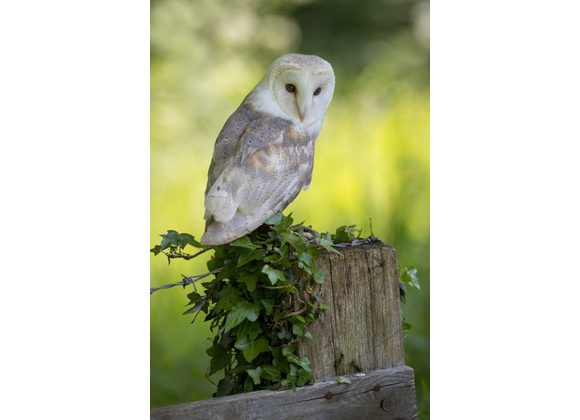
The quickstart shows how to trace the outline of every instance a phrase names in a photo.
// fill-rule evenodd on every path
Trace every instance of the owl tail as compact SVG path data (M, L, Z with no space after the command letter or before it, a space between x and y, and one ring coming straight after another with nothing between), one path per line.
M211 218L206 221L206 229L204 234L201 239L202 244L207 245L222 245L230 242L234 240L243 235L236 236L228 227L226 223L217 222Z

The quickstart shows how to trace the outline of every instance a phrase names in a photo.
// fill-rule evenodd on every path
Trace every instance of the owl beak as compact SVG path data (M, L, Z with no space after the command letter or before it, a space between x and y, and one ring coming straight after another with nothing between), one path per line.
M297 100L298 100L297 106L298 104L298 112L300 119L301 122L304 122L305 118L310 114L311 100L310 96L306 94L306 95L302 94L302 96L299 92Z

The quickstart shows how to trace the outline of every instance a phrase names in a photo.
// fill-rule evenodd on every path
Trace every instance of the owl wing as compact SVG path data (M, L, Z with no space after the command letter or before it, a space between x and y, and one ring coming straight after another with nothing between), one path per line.
M246 106L242 105L229 117L219 134L215 143L212 159L208 173L208 181L205 193L207 196L207 193L218 177L223 171L226 165L230 163L231 159L235 154L239 146L239 142L251 121L251 112Z
M201 241L211 246L230 242L254 230L275 213L282 210L295 198L302 188L308 185L312 169L313 157L313 143L308 135L295 129L290 121L261 114L256 118L251 120L244 129L232 153L220 162L212 163L215 177L209 179L205 200L206 214L206 231ZM220 168L219 174L216 168Z

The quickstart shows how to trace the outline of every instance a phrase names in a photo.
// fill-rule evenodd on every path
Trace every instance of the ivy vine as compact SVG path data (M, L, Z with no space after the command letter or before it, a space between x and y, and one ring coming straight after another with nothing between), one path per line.
M327 306L322 302L315 286L324 283L324 272L316 267L316 260L322 250L338 254L341 247L379 241L375 237L361 238L361 231L354 226L341 226L333 233L319 233L301 223L295 224L292 217L277 213L257 230L226 245L205 247L189 234L170 230L161 236L163 241L150 250L156 255L163 253L170 260L179 258L188 260L210 250L215 251L207 263L208 273L195 276L186 276L179 282L151 289L151 293L162 288L193 285L193 290L187 295L189 302L185 315L193 315L193 322L202 312L214 335L212 345L206 350L211 360L206 377L223 370L224 378L219 381L214 397L262 389L293 389L313 381L309 359L298 355L298 345L301 340L313 340L307 328ZM400 268L401 302L405 302L407 285L419 288L416 267ZM204 293L197 289L196 283L212 276L211 280L201 283ZM189 246L200 249L191 255L183 249ZM403 320L404 330L411 327Z

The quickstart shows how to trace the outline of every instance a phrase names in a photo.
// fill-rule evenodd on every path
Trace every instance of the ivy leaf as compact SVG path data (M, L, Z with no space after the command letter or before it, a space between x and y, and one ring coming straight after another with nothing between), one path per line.
M273 304L272 300L261 300L262 306L264 307L266 315L269 316L272 312L273 306Z
M168 248L171 246L176 246L175 242L177 239L179 234L177 231L173 230L168 230L166 234L161 234L162 240L160 244L160 249L163 250Z
M351 384L351 382L347 377L343 376L338 376L340 377L337 377L336 383L341 384Z
M246 336L251 340L253 340L259 335L262 330L259 322L251 322L246 320L239 325L239 326L235 328L235 337L242 338Z
M291 317L289 320L292 325L292 333L295 335L300 336L304 336L305 332L304 328L306 323L306 319L299 315L298 315Z
M241 267L245 265L249 262L254 260L258 260L263 258L262 252L258 249L244 249L240 254L238 261L237 267Z
M251 249L258 249L261 247L258 245L253 244L249 237L248 236L244 236L244 237L238 239L230 243L229 245L235 247Z
M249 376L245 378L244 385L244 393L251 392L254 390L253 379Z
M250 364L259 354L268 350L268 342L263 338L258 339L254 341L250 341L247 336L235 342L234 348L241 350L245 360Z
M420 290L420 286L419 281L417 274L417 268L413 266L408 266L410 267L405 267L400 270L401 273L400 276L401 281L406 284L409 284L419 290Z
M283 212L277 212L268 219L266 220L265 224L270 225L277 225L282 221L284 217L282 213Z
M291 364L289 367L289 377L294 377L297 375L298 371L298 366L295 364Z
M274 285L279 281L285 281L286 279L284 273L281 271L273 268L266 264L262 269L262 273L267 274L271 284Z
M282 216L282 218L280 222L272 226L273 229L277 232L281 232L288 229L292 225L293 221L293 219L290 214L287 216Z
M313 266L312 265L314 260L313 257L310 253L306 252L299 254L299 261L308 266L309 267Z
M195 237L190 234L186 233L183 233L179 234L178 238L181 243L183 243L183 247L187 244L197 248L203 248L204 246L194 238Z
M310 363L309 359L306 357L301 357L298 362L299 366L307 372L309 373L311 372Z
M400 299L401 303L406 304L406 299L407 289L405 283L404 284L401 280L399 283Z
M252 369L247 369L246 371L248 375L252 378L254 385L258 385L262 382L260 378L262 370L260 366L256 367L258 368Z
M182 240L188 244L196 248L203 248L204 246L191 235L188 233L182 233L181 236Z
M190 314L198 311L206 302L206 300L204 299L200 299L195 305L184 312L183 311L183 315Z
M315 283L320 284L324 283L325 277L324 278L324 273L322 270L318 269L314 271L313 275L313 279Z
M293 346L286 346L282 348L282 355L287 357L291 355L294 355L293 350Z
M281 379L281 373L278 369L271 365L263 365L261 375L264 379L276 382L279 382Z
M238 325L246 319L250 321L255 321L258 317L260 309L259 304L255 303L247 302L242 302L237 305L227 316L225 326L225 333Z
M189 304L194 304L198 302L202 297L201 295L194 291L191 291L187 296L190 300Z
M284 327L282 327L282 328L277 334L277 336L281 339L289 340L292 338L292 334Z
M349 226L341 226L337 228L335 234L333 235L333 239L334 243L350 243L360 236L362 230L356 229L356 225L351 225Z
M334 248L332 239L330 239L326 236L330 236L327 234L324 236L320 237L317 241L318 244L328 251L336 254L341 255L339 251Z
M258 277L258 273L243 273L239 276L238 281L246 285L247 290L250 292L254 291L256 289Z
M298 336L304 336L304 327L302 324L296 323L297 324L293 324L292 329L293 334L297 335Z
M234 386L234 385L231 379L227 377L226 377L222 379L221 379L218 384L217 389L215 396L217 397L224 396L228 395L233 390Z
M300 372L299 370L298 378L296 383L298 386L302 386L304 385L311 379L310 372L305 370L301 370Z
M219 299L216 305L216 308L226 310L230 310L234 308L238 302L240 298L240 292L235 288L230 285L227 285L218 292L216 296Z
M279 236L281 247L287 243L291 245L295 250L300 251L304 249L306 244L302 238L296 234L291 232L283 232L279 234Z
M169 248L173 251L178 248L183 249L185 246L190 245L197 248L205 248L202 244L195 239L193 235L186 233L180 233L174 230L168 230L166 234L161 234L162 239L160 244L153 247L150 251L156 255L164 250Z
M210 362L210 369L208 375L211 375L220 370L223 370L227 365L229 361L230 357L228 353L224 347L219 344L215 344L205 352L211 357Z
M300 358L293 352L293 346L286 346L288 347L283 347L282 352L283 356L285 356L288 361L288 362L293 363L300 366L306 366L310 371L309 365L309 361L306 357Z
M290 372L288 376L294 376L301 370L297 367L303 368L301 369L308 374L311 374L310 362L307 357L303 357L299 358L293 353L288 353L286 357L290 363Z

